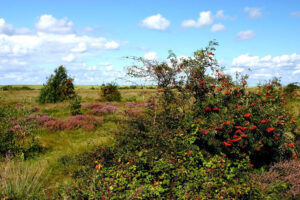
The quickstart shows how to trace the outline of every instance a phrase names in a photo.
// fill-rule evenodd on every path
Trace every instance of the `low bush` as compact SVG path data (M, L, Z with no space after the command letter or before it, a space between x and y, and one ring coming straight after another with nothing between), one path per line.
M32 156L36 153L42 151L42 148L39 143L34 133L36 129L35 123L30 121L26 120L26 116L31 112L24 107L17 107L6 104L0 104L0 131L1 129L0 136L0 158L3 158L7 156L18 157L24 159Z
M114 83L109 83L107 84L102 86L101 89L100 94L103 99L107 101L121 101L121 95L119 91L118 90L118 86Z

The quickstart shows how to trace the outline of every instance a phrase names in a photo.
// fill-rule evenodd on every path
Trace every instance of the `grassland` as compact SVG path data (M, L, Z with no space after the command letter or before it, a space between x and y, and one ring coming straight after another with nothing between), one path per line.
M83 166L79 166L78 163L73 162L73 158L82 153L92 151L97 146L111 145L113 142L114 133L118 127L118 123L115 115L106 115L104 118L104 123L94 131L86 131L81 129L73 130L68 130L52 132L44 129L40 129L37 134L40 142L44 148L45 152L36 157L25 161L25 165L33 164L33 166L41 163L47 175L46 188L50 190L59 186L60 184L67 183L71 180L70 176L74 171L85 167ZM68 107L69 103L68 101L54 104L40 104L36 101L40 93L41 85L28 85L33 90L18 90L0 91L1 100L11 104L22 103L26 108L38 107L40 113L49 115L49 116L63 120L70 116L70 111ZM130 101L141 102L147 100L156 91L152 89L121 89L122 101L118 104L121 110L125 102ZM82 97L82 102L98 102L102 103L99 94L99 86L76 86L75 89L77 94ZM1 167L4 167L4 163L2 163ZM22 86L13 86L17 88Z
M71 183L71 174L78 169L84 169L85 166L81 165L74 161L75 157L86 152L90 152L98 146L113 145L114 134L118 129L118 122L117 118L120 116L113 114L111 115L105 115L103 124L94 131L85 131L81 129L58 131L52 132L44 129L40 129L37 134L38 137L41 144L44 148L45 152L35 157L25 161L24 165L38 166L42 166L43 172L47 178L47 180L44 187L49 191L56 189L59 185ZM42 86L30 85L31 90L20 90L0 91L0 96L1 100L13 104L20 103L29 108L34 107L38 107L41 113L47 114L53 117L64 120L71 115L68 107L69 102L65 102L53 104L38 104L36 101L40 93ZM124 109L124 103L129 101L140 102L148 100L155 93L155 89L140 88L136 89L120 89L122 100L118 105L121 110ZM101 101L99 94L99 86L76 86L75 88L78 95L82 97L82 102L98 102L103 104L107 103ZM299 124L300 120L300 101L292 101L287 105L294 114ZM1 167L5 168L5 161L0 166ZM251 88L253 91L255 88Z

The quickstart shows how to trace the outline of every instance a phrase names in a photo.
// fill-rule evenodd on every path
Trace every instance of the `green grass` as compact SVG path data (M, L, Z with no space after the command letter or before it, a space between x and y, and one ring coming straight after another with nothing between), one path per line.
M71 175L74 171L84 167L79 164L76 159L80 154L91 151L97 146L113 145L114 132L119 128L114 115L106 115L104 118L104 123L94 131L85 131L81 129L76 130L51 132L40 128L37 132L37 136L45 150L45 152L37 157L25 161L26 165L39 165L43 162L42 168L48 176L45 186L48 190L53 190L61 184L67 184L72 180ZM47 114L55 118L58 118L64 120L70 116L69 103L68 101L52 104L38 104L36 101L39 95L42 86L30 86L33 90L22 90L0 91L0 100L9 102L9 104L22 103L28 108L36 106L40 108L39 113ZM156 89L121 89L122 101L120 104L122 110L123 102L129 101L133 99L136 101L144 101L150 98L150 97ZM92 86L76 86L76 93L82 97L82 102L88 102L101 101L98 89L91 89ZM94 88L99 88L99 86L94 86ZM105 104L107 102L101 102Z

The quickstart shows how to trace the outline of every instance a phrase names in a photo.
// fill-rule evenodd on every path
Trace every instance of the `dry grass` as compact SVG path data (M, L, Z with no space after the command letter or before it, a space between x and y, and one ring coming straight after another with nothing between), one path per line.
M43 192L44 186L46 182L47 176L45 173L45 163L38 163L40 164L35 163L15 162L8 159L5 163L0 163L0 168L2 169L0 172L0 194L5 195L4 199L8 198L9 199L35 199L43 196Z

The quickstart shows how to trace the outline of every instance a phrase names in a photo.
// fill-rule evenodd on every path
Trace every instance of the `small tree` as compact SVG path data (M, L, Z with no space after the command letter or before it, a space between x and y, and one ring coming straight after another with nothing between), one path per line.
M75 97L74 85L73 84L73 79L68 76L67 73L66 68L63 66L59 66L54 72L54 76L53 74L48 78L47 82L42 89L38 100L41 103L54 103L63 101L66 99L71 99Z

